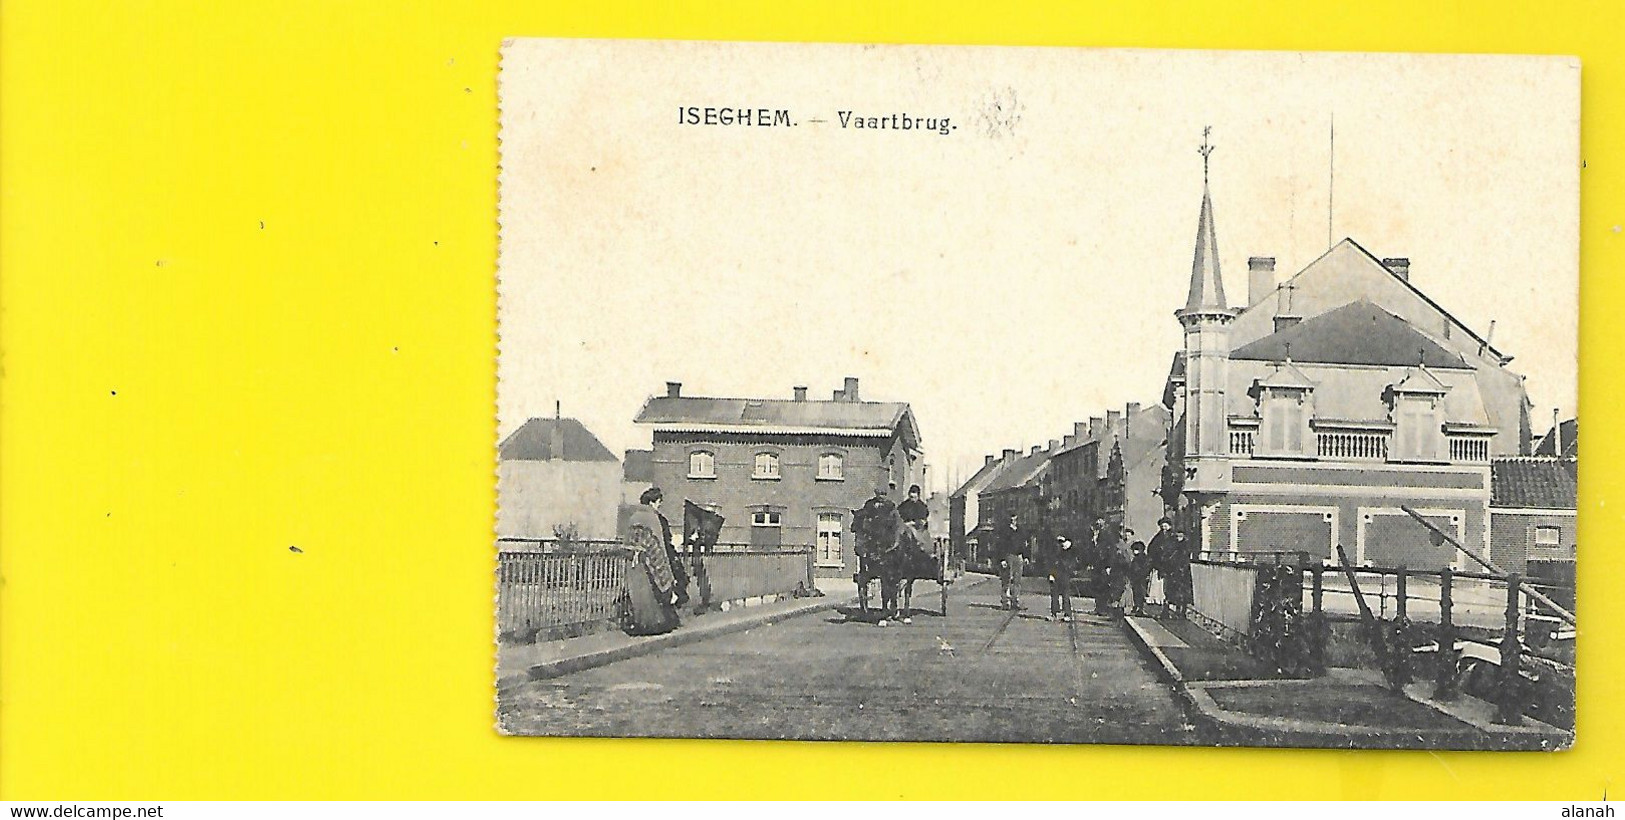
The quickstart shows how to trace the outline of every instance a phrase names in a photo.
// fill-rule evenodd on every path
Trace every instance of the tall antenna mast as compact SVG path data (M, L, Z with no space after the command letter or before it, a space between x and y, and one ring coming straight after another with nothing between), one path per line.
M1329 130L1328 185L1328 236L1327 245L1328 249L1334 244L1335 238L1333 223L1335 183L1335 111L1330 115Z

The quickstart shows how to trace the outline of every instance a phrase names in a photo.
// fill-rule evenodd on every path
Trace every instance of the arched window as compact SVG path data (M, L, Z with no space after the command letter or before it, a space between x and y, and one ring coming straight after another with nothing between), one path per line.
M715 458L714 453L704 450L697 450L690 453L689 458L689 478L715 478Z
M776 479L780 477L779 457L776 453L768 452L761 452L756 454L754 464L753 478L760 479Z
M817 480L844 480L844 460L842 455L838 453L826 453L819 456L818 463Z

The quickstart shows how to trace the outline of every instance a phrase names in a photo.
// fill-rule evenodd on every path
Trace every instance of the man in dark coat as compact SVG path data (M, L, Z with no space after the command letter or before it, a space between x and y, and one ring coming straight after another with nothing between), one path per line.
M1166 517L1158 520L1158 531L1153 536L1147 547L1147 556L1151 571L1162 583L1163 590L1162 595L1164 608L1166 608L1168 569L1168 559L1173 549L1172 521ZM1148 579L1148 592L1151 587Z
M664 492L658 487L650 487L640 495L640 502L654 509L661 525L661 536L666 549L674 580L675 606L682 607L690 601L687 590L689 578L683 563L679 559L672 536L669 520L660 510Z
M1071 540L1064 535L1056 537L1056 544L1051 558L1049 578L1051 586L1051 619L1072 621L1074 614L1070 593L1072 580L1078 570L1081 560L1080 550L1074 546Z
M1135 541L1131 546L1131 558L1128 570L1128 582L1132 595L1132 615L1143 616L1148 592L1151 569L1151 565L1146 546L1143 542Z
M1005 608L1015 611L1023 609L1019 603L1020 586L1024 571L1027 554L1026 534L1020 527L1018 517L1011 513L1007 522L998 528L998 539L1001 561L1001 605Z
M907 499L897 506L897 510L904 523L912 525L916 524L923 528L927 523L929 512L928 505L921 499L922 489L918 484L910 486Z

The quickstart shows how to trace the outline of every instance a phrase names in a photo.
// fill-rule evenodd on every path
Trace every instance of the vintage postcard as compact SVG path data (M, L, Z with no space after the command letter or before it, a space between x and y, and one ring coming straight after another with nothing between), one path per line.
M496 600L498 730L518 735L1554 750L1574 743L1579 63L1564 57L1222 52L515 39L504 44L501 67L499 462Z

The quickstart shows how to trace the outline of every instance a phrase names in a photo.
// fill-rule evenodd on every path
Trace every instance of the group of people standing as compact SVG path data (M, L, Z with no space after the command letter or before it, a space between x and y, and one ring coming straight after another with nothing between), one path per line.
M1184 617L1192 600L1190 563L1194 555L1185 533L1174 530L1170 519L1162 518L1149 544L1135 539L1131 529L1096 518L1079 545L1066 535L1056 535L1053 548L1038 556L1037 541L1022 527L1018 516L1013 514L995 530L1002 582L1001 607L1020 611L1020 585L1030 560L1040 560L1050 583L1051 619L1070 621L1074 616L1072 597L1074 581L1085 577L1093 582L1094 614L1106 616L1145 615L1148 603L1161 603L1160 617Z

